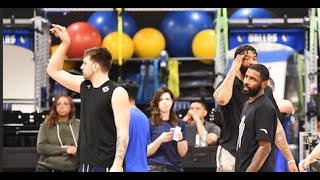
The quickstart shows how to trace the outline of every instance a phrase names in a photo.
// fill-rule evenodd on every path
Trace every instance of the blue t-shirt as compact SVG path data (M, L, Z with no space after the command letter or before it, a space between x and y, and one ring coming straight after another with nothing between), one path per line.
M148 165L152 165L156 164L161 165L165 165L170 168L180 172L184 171L183 170L183 168L181 158L177 150L177 142L173 140L172 141L164 143L162 143L158 150L152 156L148 157ZM151 142L152 142L158 138L163 132L169 132L173 125L168 122L170 121L165 121L160 125L151 125ZM183 134L183 140L187 139L186 138L185 123L181 120L178 121L178 126L181 127L181 130Z
M126 163L126 172L146 172L148 171L147 162L147 146L149 145L150 141L150 133L149 120L147 117L140 109L136 108L130 108L130 113L129 136L129 142L127 150L125 159Z

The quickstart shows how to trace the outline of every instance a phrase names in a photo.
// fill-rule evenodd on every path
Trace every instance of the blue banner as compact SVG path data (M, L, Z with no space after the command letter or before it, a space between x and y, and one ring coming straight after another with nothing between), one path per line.
M250 44L264 42L268 42L282 44L291 47L297 51L302 51L304 50L305 42L305 31L301 29L239 29L235 30L230 30L229 37L230 42L229 46L230 50L243 44Z
M4 45L7 44L19 46L32 50L33 50L33 46L34 40L33 35L33 31L27 30L12 30L4 29L3 32L3 43Z

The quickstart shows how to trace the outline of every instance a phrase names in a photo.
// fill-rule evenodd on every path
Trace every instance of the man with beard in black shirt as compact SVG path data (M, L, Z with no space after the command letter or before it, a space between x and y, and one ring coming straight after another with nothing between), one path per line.
M218 109L220 109L222 120L219 124L222 124L220 139L220 145L218 146L216 159L217 165L217 172L235 172L235 164L236 146L241 113L244 104L248 99L242 92L244 75L248 68L253 64L257 64L257 53L254 47L247 45L242 45L236 49L234 57L235 58L227 75L220 85L215 91L213 95L215 102L219 104ZM287 142L284 130L281 123L277 123L277 128L275 142L277 146L281 151L289 163L294 160L293 156ZM273 103L277 112L277 117L281 117L280 112L273 97L271 88L267 86L265 90L265 95L269 97ZM289 171L294 172L298 172L298 169L295 163L290 163L289 166Z
M269 70L263 65L259 64L255 64L250 66L245 75L243 83L243 93L250 98L244 105L241 115L241 121L239 125L239 129L237 142L236 167L236 172L274 172L275 170L274 156L275 138L277 122L277 116L275 108L271 101L264 93L264 89L266 88L269 77Z

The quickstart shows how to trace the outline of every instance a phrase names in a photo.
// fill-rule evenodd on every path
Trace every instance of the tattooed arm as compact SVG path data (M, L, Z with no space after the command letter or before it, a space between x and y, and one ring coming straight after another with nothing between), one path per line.
M129 98L127 93L125 89L121 87L119 87L114 90L112 97L112 106L114 114L114 118L116 127L117 134L116 149L115 158L112 166L110 170L110 172L121 172L129 140L129 129L130 115Z
M288 144L284 130L282 125L279 119L277 121L277 125L275 141L276 146L277 146L284 156L288 162L288 167L290 172L297 172L299 171L297 166L294 160L294 158Z

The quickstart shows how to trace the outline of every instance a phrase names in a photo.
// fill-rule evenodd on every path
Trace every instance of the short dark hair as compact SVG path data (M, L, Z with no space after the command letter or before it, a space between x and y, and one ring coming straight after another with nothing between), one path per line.
M237 55L249 50L253 52L257 57L258 55L256 50L253 46L249 45L245 44L246 45L242 45L237 48L234 54L234 58L236 58Z
M254 64L252 65L248 68L259 72L260 74L261 79L262 81L266 81L269 80L270 76L269 78L269 71L267 67L261 64Z
M194 103L198 103L202 105L204 109L207 109L207 106L204 101L200 100L195 100L196 101L192 101L190 104Z
M120 86L124 88L127 92L129 96L130 99L135 100L136 97L139 89L139 87L137 83L131 80L127 80L129 79L125 80L121 80L119 83Z
M99 47L95 47L85 50L83 57L84 58L88 56L90 56L91 60L99 64L102 68L102 70L110 72L108 71L111 69L112 63L112 56L110 52L107 48L100 46Z

